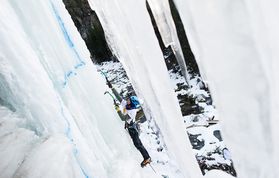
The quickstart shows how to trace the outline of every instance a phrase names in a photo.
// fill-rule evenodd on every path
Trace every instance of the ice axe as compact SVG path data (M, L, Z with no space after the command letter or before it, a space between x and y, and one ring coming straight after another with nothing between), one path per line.
M107 82L109 82L108 78L105 72L104 72L100 69L97 71L101 72L101 73L105 78Z
M109 94L113 100L115 105L117 105L116 99L115 98L110 92L106 91L105 91L104 95Z

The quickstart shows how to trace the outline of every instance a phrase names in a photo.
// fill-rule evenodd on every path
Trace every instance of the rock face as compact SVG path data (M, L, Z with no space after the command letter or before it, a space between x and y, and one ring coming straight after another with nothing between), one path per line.
M173 1L174 0L169 0L170 8L172 16L176 29L179 39L180 44L182 48L184 58L187 65L187 68L191 75L195 76L196 75L200 76L200 74L198 66L194 55L191 49L187 36L183 23L181 20L179 13ZM149 4L147 0L146 3L146 7L151 19L152 24L159 44L164 55L166 62L166 64L169 70L174 69L175 71L178 65L179 68L179 65L172 49L170 46L165 46L163 41L154 16Z
M171 11L174 21L177 31L177 32L182 49L186 64L187 64L187 67L190 73L194 75L200 75L200 72L194 55L191 49L183 23L180 17L179 13L173 0L169 0L170 7Z
M87 0L63 0L64 3L66 8L71 16L71 17L74 22L74 23L85 42L89 51L90 51L91 55L91 57L94 63L100 63L105 61L109 61L113 59L113 55L107 44L104 33L103 29L99 20L96 13L92 10Z

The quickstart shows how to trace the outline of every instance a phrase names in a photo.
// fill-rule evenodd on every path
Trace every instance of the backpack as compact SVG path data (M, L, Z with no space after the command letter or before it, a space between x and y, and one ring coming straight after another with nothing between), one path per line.
M138 96L132 96L130 97L131 105L131 109L136 109L140 107L140 103L137 97Z

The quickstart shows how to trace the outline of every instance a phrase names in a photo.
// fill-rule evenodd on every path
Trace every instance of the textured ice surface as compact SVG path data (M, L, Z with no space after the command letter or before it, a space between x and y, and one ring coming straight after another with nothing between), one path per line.
M274 167L278 161L278 130L275 126L278 122L278 79L278 29L279 27L277 18L278 16L278 2L274 1L239 1L219 0L212 2L207 2L199 0L175 0L179 9L185 26L188 31L189 40L193 48L204 76L208 81L217 108L220 112L220 119L222 123L224 138L232 152L232 156L235 162L236 170L240 178L248 178L252 177L257 178L276 178L279 170Z
M155 174L149 169L142 169L138 164L143 160L133 145L129 137L108 98L103 95L104 91L109 89L105 86L105 82L92 63L87 49L64 6L61 1L28 0L28 3L19 0L9 1L3 0L0 7L0 41L0 92L1 104L10 107L0 111L1 116L0 145L0 177L26 177L30 178L41 177L47 178L52 177L132 177L151 177Z
M199 177L201 174L196 161L187 135L186 136L181 112L173 89L170 82L167 69L164 60L163 56L156 37L146 8L145 1L133 1L125 0L121 1L99 0L90 1L92 7L97 13L106 33L106 36L113 50L123 65L131 81L138 96L144 100L144 108L145 112L150 114L156 121L159 127L171 157L176 160L181 171L185 177Z

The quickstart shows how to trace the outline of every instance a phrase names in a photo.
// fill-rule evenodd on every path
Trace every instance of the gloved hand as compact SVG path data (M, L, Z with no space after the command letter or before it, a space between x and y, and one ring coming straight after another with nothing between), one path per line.
M120 110L119 105L117 104L115 104L115 109L118 113Z
M125 122L124 129L127 129L129 125L127 122Z

